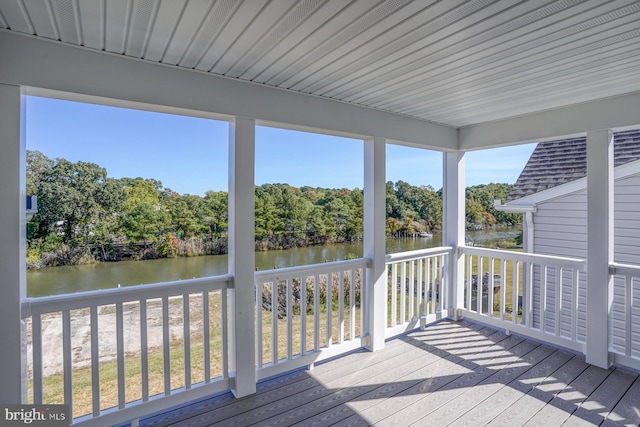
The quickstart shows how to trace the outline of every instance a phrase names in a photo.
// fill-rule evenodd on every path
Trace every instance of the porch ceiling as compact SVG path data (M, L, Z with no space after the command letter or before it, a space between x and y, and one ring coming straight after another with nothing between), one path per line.
M45 1L7 0L0 3L0 28L102 51L243 80L340 101L456 127L466 126L640 91L640 1L623 0L492 1L488 0L390 0L384 1L356 0L254 0L250 1L70 0Z

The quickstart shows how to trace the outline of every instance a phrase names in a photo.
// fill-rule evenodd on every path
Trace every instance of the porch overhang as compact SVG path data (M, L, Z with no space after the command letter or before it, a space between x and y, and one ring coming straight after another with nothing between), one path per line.
M373 350L385 343L380 328L385 301L379 300L386 273L379 224L384 224L384 144L390 142L444 152L444 242L452 251L436 263L449 280L451 306L440 311L457 318L467 298L467 311L471 311L471 291L466 294L464 265L465 151L469 151L587 133L589 177L590 239L588 292L595 296L589 306L589 334L586 345L590 363L608 367L607 328L611 297L601 285L611 281L612 170L609 132L640 123L640 44L637 27L640 1L545 2L471 1L451 6L451 2L367 2L317 2L286 31L279 31L285 13L274 9L277 2L230 2L226 25L233 20L235 38L213 48L215 39L197 39L213 24L204 22L214 6L205 2L79 2L64 2L73 13L60 17L59 4L17 1L0 5L0 219L5 237L0 245L0 270L6 284L0 309L0 371L6 382L0 390L0 401L18 403L26 389L21 352L24 317L20 306L25 297L25 148L22 95L29 94L227 120L231 122L230 193L234 221L229 232L234 238L232 261L251 249L253 226L251 194L256 123L365 139L365 210L366 250L372 261L362 272L374 292L366 296L379 310L364 321L370 335L362 338ZM247 263L235 262L233 295L229 310L233 325L242 325L245 335L232 337L231 353L237 348L244 354L231 354L231 367L245 376L226 378L239 396L255 391L254 338L254 266L249 255ZM182 58L233 54L227 68L250 69L264 58L256 47L267 35L251 25L268 20L272 38L267 63L258 74L286 57L288 61L278 70L269 70L274 82L253 80L244 74L216 72L216 67L186 66ZM292 71L303 56L309 69L299 77ZM145 44L155 36L156 53L144 57ZM287 14L309 2L288 1ZM96 33L95 23L103 32L98 43L85 33ZM298 27L307 30L305 38L293 38ZM309 41L318 28L327 38ZM318 16L315 11L327 7L335 10ZM534 264L529 257L509 262ZM475 316L482 319L481 299ZM164 60L164 53L171 50L172 60ZM51 28L42 36L36 28ZM478 258L494 256L474 252ZM160 29L163 41L152 31ZM64 394L71 395L70 381ZM550 27L549 40L542 35ZM371 62L359 62L371 54ZM193 46L204 46L199 54ZM241 64L246 57L255 62Z
M136 108L228 120L233 117L251 117L260 123L298 130L304 130L358 138L374 136L417 147L441 150L457 150L457 129L449 126L338 101L177 67L160 64L16 34L5 30L0 30L0 51L4 53L0 67L0 82L25 88L26 93L131 108Z

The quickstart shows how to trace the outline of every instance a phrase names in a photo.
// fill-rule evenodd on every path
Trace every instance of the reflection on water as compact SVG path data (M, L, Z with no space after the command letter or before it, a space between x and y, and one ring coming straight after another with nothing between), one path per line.
M218 275L227 273L227 255L218 255L141 261L127 261L76 266L56 267L38 270L28 270L27 275L27 294L31 297L134 285ZM363 250L362 242L345 244L333 244L321 246L259 252L255 253L257 269L262 270L320 263L354 257L362 257ZM430 238L386 239L386 253L392 253L441 246L441 234L436 234ZM490 239L512 239L520 230L515 228L501 230L475 231L466 233L478 244Z

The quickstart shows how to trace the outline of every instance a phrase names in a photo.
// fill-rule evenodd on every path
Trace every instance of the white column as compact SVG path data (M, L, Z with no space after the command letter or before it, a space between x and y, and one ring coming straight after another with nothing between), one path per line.
M464 304L464 261L461 252L457 249L465 246L465 153L461 151L444 152L443 219L443 245L455 247L449 270L451 305L454 310L454 318L458 319L457 309L462 308Z
M231 343L230 368L233 372L232 391L237 398L256 393L255 349L255 301L254 282L255 260L254 225L254 205L255 183L254 175L255 161L255 119L237 118L230 124L229 147L229 180L228 203L229 207L228 256L228 270L234 277L234 289L231 293L230 303L230 339Z
M367 286L365 307L368 311L366 317L369 336L367 347L371 352L384 348L386 323L386 293L387 279L385 263L386 245L385 235L386 221L386 201L385 164L386 140L381 138L372 138L364 141L364 243L363 256L372 260L371 265L367 270L366 281Z
M606 369L611 365L608 350L608 319L612 297L612 278L609 273L609 264L613 261L614 247L613 213L614 208L613 151L613 134L611 130L600 130L587 133L587 201L588 207L587 284L587 329L586 362Z
M24 366L22 334L24 330L24 325L21 319L21 301L26 295L26 232L25 191L25 142L23 137L21 97L20 87L0 84L0 228L2 235L0 242L0 289L2 297L0 301L0 393L0 402L8 404L22 403L23 394Z

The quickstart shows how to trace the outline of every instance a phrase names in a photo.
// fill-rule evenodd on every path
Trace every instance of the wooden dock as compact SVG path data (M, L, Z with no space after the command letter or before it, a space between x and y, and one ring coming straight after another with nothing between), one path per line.
M420 331L389 341L383 351L373 353L362 350L316 366L311 370L301 370L261 382L256 395L236 400L230 393L214 396L140 421L141 426L361 426L484 426L531 426L640 425L640 379L636 373L616 368L604 370L585 363L582 357L545 345L468 322L444 321Z

